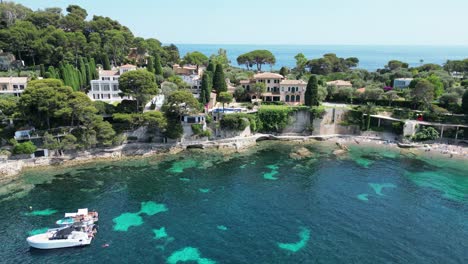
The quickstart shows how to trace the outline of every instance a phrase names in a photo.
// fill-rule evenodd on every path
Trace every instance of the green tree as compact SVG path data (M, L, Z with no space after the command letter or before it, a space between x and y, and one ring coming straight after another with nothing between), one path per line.
M187 53L183 58L183 63L186 64L196 65L198 71L199 66L206 65L208 64L208 57L202 53L197 51L193 51L195 52Z
M431 104L434 99L434 85L426 79L419 80L415 87L411 90L412 100L415 104L419 103L423 103L423 104L425 108L429 108Z
M219 64L216 66L216 70L213 77L213 87L216 91L218 94L222 92L226 92L227 90L226 78L225 77L223 68L221 64Z
M262 82L257 82L259 83L255 83L251 88L251 91L256 95L257 99L259 99L261 98L263 93L265 93L267 89L266 84Z
M305 105L310 106L317 106L319 105L318 94L318 81L316 76L314 75L312 75L309 79L306 89L305 96Z
M300 76L305 73L305 69L307 65L308 61L304 54L303 53L299 53L294 57L296 61L296 66L295 70L299 73L299 77Z
M392 71L401 68L408 68L408 63L406 63L396 60L390 60L385 67L386 68Z
M25 141L27 142L19 143L15 144L13 148L13 153L21 155L22 154L28 154L26 155L33 154L37 149L37 148L34 144L34 143L30 141Z
M222 103L223 105L223 113L224 111L224 107L225 103L229 103L228 104L232 102L233 98L232 94L231 94L228 92L222 92L218 95L217 100L217 101Z
M397 91L392 90L390 91L389 91L383 94L383 98L388 101L389 105L390 107L392 103L392 102L398 99L399 98L398 93Z
M111 70L111 67L108 55L107 54L103 54L102 57L102 62L104 71L105 70Z
M183 90L178 90L169 95L162 109L167 119L167 128L165 132L166 136L173 139L180 138L183 134L183 128L180 122L180 118L184 115L198 113L200 110L200 104L193 96L189 91Z
M279 74L285 77L288 75L289 71L290 70L286 67L285 66L281 67L281 68L279 72Z
M463 114L468 115L468 88L464 93L462 99L462 113L465 113Z
M201 89L200 98L199 97L200 103L201 103L205 105L206 104L210 101L210 99L212 88L211 84L210 75L209 74L205 72L202 77Z
M70 134L67 134L62 138L60 148L61 151L69 150L73 150L77 148L78 147L77 143L77 139L74 135Z
M4 117L11 118L18 110L19 98L15 96L10 96L2 95L4 96L0 96L0 121L3 114Z
M155 74L158 75L162 75L163 73L163 71L161 63L161 59L159 55L157 53L154 58L154 64Z
M256 65L258 71L261 71L262 67L262 65L268 64L271 66L275 64L276 63L276 59L275 57L270 51L266 50L256 50L240 55L237 59L237 61L239 65L246 65L247 69L253 65Z
M431 74L430 76L426 78L429 82L433 84L434 88L433 94L435 99L439 98L443 93L444 91L444 85L440 78L436 75L435 74Z
M149 58L148 56L147 65L147 71L151 72L152 73L156 72L155 71L153 59L154 58L150 56Z
M214 74L214 73L216 69L216 64L211 60L210 60L207 67L206 71L210 72Z
M52 135L47 132L46 132L43 137L42 139L43 143L42 147L45 149L56 151L60 149L61 148L60 144L61 145L57 138L53 137L53 135Z
M213 63L209 71L210 71L214 72L215 70L213 66L219 64L223 65L224 69L225 68L229 67L229 60L227 55L227 51L224 49L221 48L217 51L219 52L215 55L216 54L211 55L209 60L212 64Z
M136 112L140 111L140 105L145 105L151 98L153 96L157 95L158 91L158 87L155 81L155 76L151 73L146 70L136 70L134 71L130 71L122 74L119 79L119 88L122 92L123 95L130 96L136 101Z

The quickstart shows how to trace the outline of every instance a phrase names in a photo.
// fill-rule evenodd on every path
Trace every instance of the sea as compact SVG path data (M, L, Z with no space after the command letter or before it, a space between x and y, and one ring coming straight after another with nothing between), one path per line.
M458 60L468 58L468 46L394 46L372 45L245 45L223 44L176 44L182 57L189 52L198 51L203 53L208 56L216 54L220 48L227 50L228 57L232 65L237 66L236 58L240 55L247 52L258 49L265 49L270 51L276 56L276 64L270 69L278 70L283 66L291 68L295 67L295 57L298 53L302 53L309 59L319 58L328 53L334 53L339 57L347 58L350 57L357 57L360 61L358 68L365 69L369 71L373 71L384 68L388 61L393 60L399 60L407 63L412 67L420 66L421 64L432 63L443 65L448 60Z
M386 263L410 263L415 264L438 263L451 264L468 263L468 170L465 161L439 157L421 156L380 145L374 146L361 144L351 147L349 154L339 156L333 155L334 144L330 142L296 143L260 142L257 146L241 153L230 153L215 151L191 150L177 154L112 161L102 161L70 167L58 167L25 171L18 179L0 188L0 237L3 242L0 248L0 263L16 263L147 263L170 264L193 263L208 264L361 263L365 264ZM99 211L98 231L91 245L84 247L50 250L31 249L25 240L28 236L44 232L67 212L75 212L79 208L88 208ZM296 154L307 152L300 148L309 149L310 155L301 157Z

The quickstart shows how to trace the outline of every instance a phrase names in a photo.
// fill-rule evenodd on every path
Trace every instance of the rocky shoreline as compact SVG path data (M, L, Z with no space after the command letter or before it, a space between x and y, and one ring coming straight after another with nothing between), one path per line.
M386 140L380 137L370 136L340 135L308 136L295 136L263 134L257 134L247 137L237 137L212 141L190 141L181 143L173 144L133 143L111 148L102 148L72 153L68 153L62 156L46 157L30 159L16 160L9 160L0 164L0 184L5 184L15 179L25 169L53 166L73 166L97 161L116 160L138 157L145 157L157 155L168 155L175 154L188 149L213 149L220 150L227 153L238 152L248 149L253 146L256 146L258 141L271 140L299 142L316 141L328 141L336 143L337 148L334 152L335 155L341 155L347 153L347 145L371 145L375 146L382 145L398 149L397 142ZM435 143L437 144L427 144L413 145L410 149L405 148L404 151L411 152L416 155L433 155L461 159L468 159L468 148L464 147ZM293 153L294 158L310 155L306 150L300 150L296 153Z

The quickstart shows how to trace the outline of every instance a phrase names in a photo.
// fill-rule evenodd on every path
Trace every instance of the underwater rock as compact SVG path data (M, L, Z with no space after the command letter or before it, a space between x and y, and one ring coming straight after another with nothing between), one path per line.
M290 153L289 157L296 160L299 160L312 157L313 155L314 154L307 149L308 148L302 147L298 149L291 153Z

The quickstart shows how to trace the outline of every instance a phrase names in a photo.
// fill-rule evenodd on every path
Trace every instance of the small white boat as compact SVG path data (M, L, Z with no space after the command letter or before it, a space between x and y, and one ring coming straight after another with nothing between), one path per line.
M31 247L41 249L52 249L72 247L83 246L90 244L94 236L95 230L94 226L88 226L86 231L83 227L72 226L63 227L62 228L50 229L45 233L32 236L28 237L27 240L28 243Z
M83 208L85 209L80 209L75 213L65 213L65 214L64 218L60 219L56 222L57 225L62 226L66 226L74 224L79 223L82 225L89 225L93 224L98 221L98 212L94 211L89 212L87 208Z

